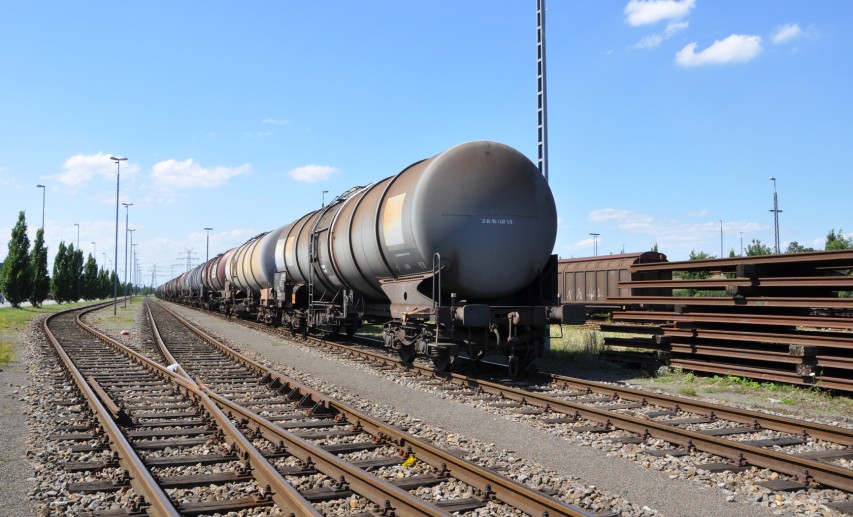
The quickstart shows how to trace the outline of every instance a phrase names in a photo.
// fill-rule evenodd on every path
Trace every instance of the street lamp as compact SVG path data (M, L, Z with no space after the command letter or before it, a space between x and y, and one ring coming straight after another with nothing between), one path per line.
M600 234L598 233L589 233L590 236L593 236L594 246L594 256L597 256L597 239Z
M115 238L114 263L117 263L118 237L119 198L120 172L120 162L128 159L125 157L117 157L111 156L110 159L116 162L117 169L117 177L116 200L116 213ZM114 276L114 315L117 315L117 275Z
M206 260L205 262L209 261L209 232L214 228L206 227L203 229L207 232L206 247Z
M321 208L325 206L325 194L329 192L328 190L323 190L322 193L322 199Z
M743 256L743 231L739 232L740 236L740 256Z
M720 259L724 258L723 255L723 220L719 220L720 224Z
M42 231L44 231L44 227L45 201L45 197L46 189L44 185L39 184L38 186L37 184L37 188L41 188L43 191L43 200L42 221L42 226L41 224Z
M80 224L78 223L74 223L74 224L77 228L77 247L79 250L79 240Z
M124 282L125 286L124 291L124 308L126 308L127 302L127 283L128 251L128 232L129 210L129 206L133 206L133 203L122 203L122 205L126 207L126 215L125 250Z
M777 178L773 177L768 178L773 182L773 190L774 208L769 211L774 213L774 231L775 254L780 254L779 218L778 214L782 211L778 209L778 199L776 187L776 179Z

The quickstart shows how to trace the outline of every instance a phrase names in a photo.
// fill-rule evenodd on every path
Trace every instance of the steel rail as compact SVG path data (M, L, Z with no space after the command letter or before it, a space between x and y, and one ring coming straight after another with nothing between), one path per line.
M152 515L160 517L172 516L176 517L180 515L168 497L159 486L107 410L64 349L57 337L49 328L54 319L82 309L74 308L50 315L43 322L42 327L45 334L69 372L78 388L82 393L102 428L109 438L111 443L111 448L118 453L119 462L128 472L131 485L137 493L144 497L146 503L150 505L147 510ZM113 303L109 302L104 304L98 304L91 310L97 310Z
M691 323L695 322L779 326L798 326L818 328L853 329L853 319L849 318L799 316L747 314L705 313L648 312L642 311L621 311L613 313L614 319L622 319L634 321L661 321L681 323Z
M645 436L651 436L737 461L744 460L751 464L794 476L805 476L821 484L849 492L853 491L853 471L807 459L792 456L663 424L536 393L454 373L436 373L430 368L416 365L409 368L464 387L473 388L508 399L567 414L578 415L606 426L613 426ZM751 425L757 422L761 428L799 435L804 431L810 436L850 447L853 443L853 431L836 427L682 398L656 394L577 379L551 376L555 380L575 386L583 386L591 392L613 395L640 403L649 402L696 413L711 414L723 419ZM321 344L342 349L390 366L401 367L398 360L388 356L318 339L310 338Z
M848 288L853 287L853 277L845 276L808 276L804 277L764 277L748 278L744 277L728 278L717 278L682 280L637 280L618 282L616 287L623 289L668 288L677 289L690 288L701 289L735 287L780 287L813 288L817 287L826 288Z
M406 433L332 399L309 387L234 351L164 305L159 305L203 340L225 353L233 357L242 364L268 377L266 381L280 384L311 398L314 402L329 410L345 415L347 419L373 435L383 437L403 448L410 448L416 458L434 465L444 465L452 476L484 492L492 492L496 499L532 515L541 515L545 512L552 516L561 515L584 517L594 515L525 486L490 470L468 462Z
M194 381L171 371L159 364L120 343L82 321L79 314L76 320L78 326L109 346L136 360L150 369L159 372L161 376L178 385L184 393L196 399L212 417L224 435L226 440L242 452L253 468L252 473L263 489L266 485L272 489L272 498L280 508L298 515L319 517L321 514L277 471L236 427L224 413Z
M459 376L458 381L469 388L479 388L488 393L512 400L568 414L575 414L608 427L612 426L644 436L649 436L735 460L742 458L750 464L795 476L810 475L816 482L849 492L853 491L853 470L846 469L745 444L671 426L666 424L638 418L602 408L598 408L487 381ZM835 443L844 443L849 446L852 433L848 431L840 433L836 432L831 435L841 438ZM721 413L736 416L739 411L719 406ZM784 419L762 416L763 420L784 423ZM732 421L743 421L741 416ZM458 375L452 374L455 381Z
M853 298L813 297L789 297L709 296L696 297L656 296L640 296L606 298L607 302L622 305L635 305L639 304L656 305L714 306L763 307L816 308L853 309Z
M853 267L853 250L837 250L833 251L797 253L787 254L761 255L723 259L717 259L635 264L630 266L630 271L645 271L664 270L681 271L710 269L717 270L725 269L733 270L739 265L763 265L767 266L799 264L804 263L823 268L829 267L846 268Z
M853 348L853 333L846 333L847 337L842 337L835 333L816 332L804 333L796 333L746 332L742 331L696 328L698 329L686 329L662 327L661 331L662 335L683 338L707 339L711 340L772 343L788 345L792 344L797 345L818 346L826 348L836 348L847 350ZM607 331L615 331L611 325Z

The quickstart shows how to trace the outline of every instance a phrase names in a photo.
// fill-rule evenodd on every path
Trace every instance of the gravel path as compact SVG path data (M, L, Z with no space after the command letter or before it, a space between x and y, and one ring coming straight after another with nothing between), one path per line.
M14 345L16 359L10 363L0 367L0 488L0 517L33 515L33 505L28 499L28 495L34 484L31 480L34 476L34 472L26 457L27 453L25 438L27 431L27 421L25 415L29 405L26 399L27 380L28 348L29 336L38 329L43 318L36 318L28 327L26 331L17 335L0 337Z
M182 314L245 350L256 351L267 358L338 386L349 393L383 404L392 404L395 409L427 424L437 426L505 450L514 451L523 459L534 462L561 475L579 477L583 482L594 485L599 490L621 496L639 506L645 506L671 516L719 516L723 515L760 516L775 515L771 510L736 501L727 502L722 494L696 482L671 479L667 473L641 467L630 461L611 458L591 447L580 446L557 436L499 416L476 410L467 404L445 399L353 368L343 367L340 361L303 346L293 346L275 338L193 311L172 305Z

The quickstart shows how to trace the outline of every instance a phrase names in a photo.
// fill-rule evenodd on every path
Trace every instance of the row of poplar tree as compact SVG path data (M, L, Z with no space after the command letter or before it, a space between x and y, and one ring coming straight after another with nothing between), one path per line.
M48 275L47 264L47 256L48 250L45 246L43 228L37 230L36 237L31 251L25 215L22 211L12 232L8 247L7 257L0 272L0 290L13 307L19 307L22 302L28 301L35 307L41 306L42 302L50 297L58 303L81 300L92 300L111 297L114 293L114 285L116 274L99 267L90 253L84 265L83 252L75 248L73 244L65 245L64 241L60 242L54 262L52 277ZM120 284L119 289L123 293L128 286Z

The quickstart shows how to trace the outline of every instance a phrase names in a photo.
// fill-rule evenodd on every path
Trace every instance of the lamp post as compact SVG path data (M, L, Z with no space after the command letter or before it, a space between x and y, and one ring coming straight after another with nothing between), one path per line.
M106 253L104 252L102 252L103 259L102 260L102 266L106 271L107 264Z
M593 236L594 248L594 256L597 256L597 239L600 234L598 233L592 233L592 232L588 234L591 236Z
M776 187L776 179L777 178L773 177L768 178L773 182L773 195L774 207L769 211L774 213L774 232L775 254L780 254L779 218L779 213L782 211L778 209L778 197Z
M74 224L77 228L77 247L79 250L79 240L80 224L78 223L74 223Z
M209 232L214 228L206 227L203 229L207 232L206 245L206 260L205 262L209 261Z
M134 229L128 229L127 231L130 235L130 243L131 257L133 252L133 232L137 230ZM133 298L133 272L131 268L130 273L130 285L131 289L130 298L132 304ZM132 267L132 256L130 262L128 267Z
M720 257L722 260L723 256L723 220L719 220L720 226Z
M44 185L39 184L38 186L37 184L37 188L41 188L43 192L43 200L42 221L42 226L41 224L42 232L44 229L44 223L45 217L44 219L45 209L45 197L46 189Z
M124 277L124 282L125 286L124 291L124 304L123 308L126 308L127 304L127 281L128 273L127 275L128 259L128 233L129 211L129 206L133 206L133 203L121 203L126 209L126 218L125 247L125 254Z
M116 162L117 170L117 177L116 200L116 213L115 236L115 240L114 263L117 263L118 239L118 229L119 207L119 196L120 174L120 162L128 159L125 157L119 157L111 156L110 159ZM117 283L118 279L116 274L114 280L114 315L117 315Z
M743 231L739 232L740 236L740 256L743 256Z
M325 194L329 192L328 190L323 190L322 193L322 200L321 207L322 209L325 205Z

